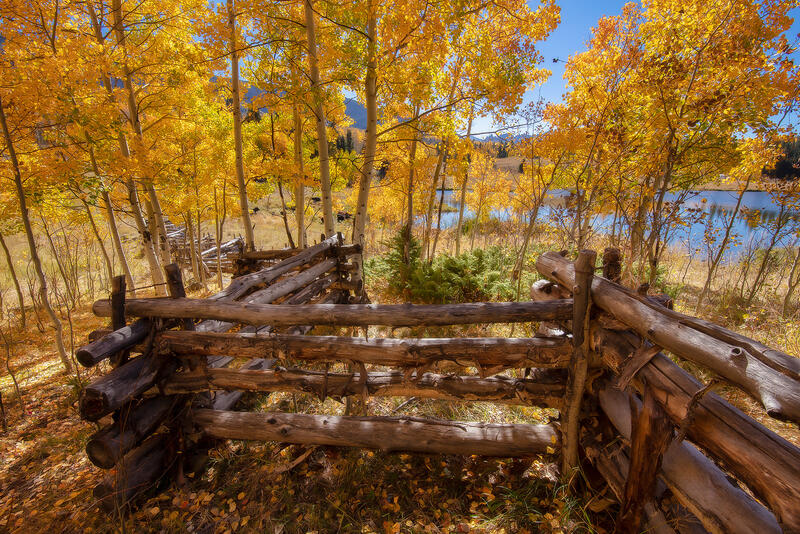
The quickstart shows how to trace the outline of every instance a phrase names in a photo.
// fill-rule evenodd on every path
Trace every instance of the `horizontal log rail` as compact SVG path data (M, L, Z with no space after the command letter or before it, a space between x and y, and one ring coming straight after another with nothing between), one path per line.
M271 441L288 443L354 447L392 451L403 451L436 454L475 455L501 457L525 457L556 451L560 446L560 437L555 425L499 424L433 420L398 417L347 417L285 413L253 413L207 410L194 410L194 423L209 436L222 439Z
M451 361L464 366L486 369L492 367L529 367L564 368L570 363L571 344L567 339L542 337L524 338L377 338L367 339L356 337L287 335L263 335L248 333L214 333L183 331L164 331L158 335L157 342L163 349L180 356L202 356L220 354L246 358L282 356L286 359L321 361L337 361L347 360L379 365L410 367L426 366L439 361Z
M694 318L661 308L642 298L637 298L627 289L600 277L595 277L592 286L593 303L604 310L648 340L680 357L710 369L739 387L761 402L770 416L800 423L800 360L770 349L764 349L759 343L719 327L709 328ZM575 271L572 263L557 253L548 252L540 256L536 265L538 271L544 276L568 288L575 284Z
M371 325L400 326L433 326L465 324L535 322L570 318L572 313L572 301L477 303L438 305L385 305L367 304L345 305L322 304L312 305L262 305L220 301L211 299L186 299L151 298L147 299L128 299L125 303L126 315L140 317L182 318L187 317L208 319L254 325L289 326L299 324L310 324L340 326L367 326ZM111 309L108 301L97 301L92 309L97 316L110 316Z
M675 425L683 424L690 405L694 404L691 423L688 427L687 437L717 459L760 498L766 502L784 527L791 531L800 531L800 449L749 417L714 393L708 393L696 399L704 385L661 353L654 356L637 374L633 384L648 387ZM632 353L639 349L641 338L631 333L609 331L596 324L591 327L590 340L592 349L602 354L604 363L618 374Z
M266 285L276 280L281 276L304 265L308 265L329 254L332 249L339 244L339 236L332 236L318 244L303 250L293 256L271 266L256 272L236 278L224 289L210 298L216 300L237 300L253 290Z
M669 445L664 453L661 468L661 477L679 501L697 517L710 532L747 534L755 532L764 533L778 533L783 532L773 514L743 491L730 483L723 472L711 461L690 444L674 442ZM640 404L629 395L608 385L599 390L600 406L623 437L630 441L632 433L631 403Z
M551 380L520 379L500 376L485 378L474 376L459 376L425 373L418 377L410 377L400 371L367 373L365 380L359 373L332 373L298 370L255 370L209 369L201 373L179 373L170 378L163 386L166 394L189 393L211 389L218 389L272 392L281 391L313 394L322 399L327 397L342 398L352 395L367 394L371 396L403 396L454 401L475 401L498 402L506 404L533 405L558 409L563 399L564 382L551 374Z

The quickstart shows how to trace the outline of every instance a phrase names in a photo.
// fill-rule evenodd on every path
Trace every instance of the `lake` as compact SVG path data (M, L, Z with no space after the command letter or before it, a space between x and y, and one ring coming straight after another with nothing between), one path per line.
M672 231L668 244L690 251L697 250L703 257L705 254L704 237L709 219L716 228L724 228L727 218L736 206L738 192L732 191L709 190L689 192L680 208L683 216L691 223ZM744 194L739 214L732 230L739 237L729 246L728 257L737 257L745 246L766 245L770 236L763 224L778 218L779 208L766 191L749 191ZM554 190L545 205L541 208L538 216L539 220L545 222L563 212L564 199L571 193L567 190ZM606 215L595 215L591 225L597 233L610 233L613 222L613 213ZM458 211L442 213L441 227L448 229L457 225ZM452 190L444 190L445 203L457 209L459 201ZM795 235L786 235L778 242L782 247L794 244L797 238ZM494 210L492 215L501 220L508 220L511 215L509 210ZM678 197L678 193L669 193L666 200L673 203ZM469 209L465 209L465 219L475 215ZM796 219L800 219L800 212L793 212L789 215Z

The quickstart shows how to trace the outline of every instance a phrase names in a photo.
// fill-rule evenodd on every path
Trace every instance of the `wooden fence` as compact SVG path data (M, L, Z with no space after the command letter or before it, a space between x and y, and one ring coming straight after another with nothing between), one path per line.
M111 299L95 302L94 313L112 318L112 331L99 333L77 353L79 361L88 367L110 358L114 369L87 387L79 400L83 419L107 422L87 442L87 455L98 467L113 469L94 494L108 508L131 502L143 490L197 467L196 459L218 439L259 440L445 454L473 454L508 457L560 454L563 481L571 487L599 492L608 486L620 503L619 531L694 532L800 532L800 450L709 390L719 381L739 387L761 403L769 417L800 422L800 360L713 324L669 309L667 299L639 294L616 283L619 253L606 251L602 276L595 276L595 253L583 250L574 263L554 252L541 255L536 267L546 279L533 286L531 302L481 303L438 305L364 305L359 249L334 236L293 255L254 254L252 261L268 260L275 263L234 279L228 287L208 299L185 299L178 267L167 268L171 299L125 299L124 282L117 277ZM360 417L234 411L246 391L310 393L319 397L411 396L463 402L484 401L559 409L561 420L545 424L496 424L397 417ZM413 326L516 322L539 324L539 335L527 338L373 338L308 335L314 326ZM282 367L288 362L348 362L353 372L337 373ZM660 351L711 370L717 378L704 385ZM458 375L436 372L443 361L462 369ZM503 372L523 368L529 370L522 379ZM227 367L235 360L247 360L237 368Z

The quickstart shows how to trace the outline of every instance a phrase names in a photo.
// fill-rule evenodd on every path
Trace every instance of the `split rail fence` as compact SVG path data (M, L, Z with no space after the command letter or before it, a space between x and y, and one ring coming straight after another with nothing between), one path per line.
M111 318L112 326L78 351L79 362L89 367L110 359L114 369L84 389L79 405L83 419L106 422L88 441L86 451L93 464L111 470L94 494L106 509L129 503L145 489L183 477L186 471L200 468L203 453L219 439L256 440L428 453L524 457L559 453L564 482L599 493L609 488L620 504L618 530L628 532L800 532L800 449L710 391L719 382L738 387L760 402L769 417L800 422L800 360L711 323L673 311L665 297L643 295L618 284L619 251L606 249L601 276L595 275L596 253L583 250L574 263L557 253L542 254L536 268L546 278L533 286L530 302L405 305L365 304L358 246L343 244L339 234L305 250L250 253L248 272L208 299L186 299L177 265L167 268L171 298L125 299L124 278L115 278L111 299L95 302L94 314ZM481 401L555 408L560 419L546 424L497 424L398 417L362 417L235 411L244 392L302 392L325 397L408 396L464 402ZM482 323L539 323L539 334L526 338L375 338L309 335L314 326L428 326ZM282 366L290 362L349 363L353 372L337 373ZM717 378L705 385L661 351L712 371ZM456 364L459 374L437 372L440 363ZM507 371L525 368L524 379ZM228 367L235 360L246 360L237 368Z

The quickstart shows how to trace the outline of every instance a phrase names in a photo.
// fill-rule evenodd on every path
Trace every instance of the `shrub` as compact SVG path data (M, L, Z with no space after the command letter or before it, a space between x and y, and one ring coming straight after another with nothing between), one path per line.
M402 233L398 233L383 244L389 249L387 254L369 259L366 264L367 276L382 279L391 293L407 301L426 303L446 303L500 300L514 300L515 287L510 275L514 262L513 255L500 247L495 246L487 249L477 249L454 256L447 254L438 255L431 264L421 260L421 246L417 238L412 238L409 261L405 262L403 256L404 241Z

